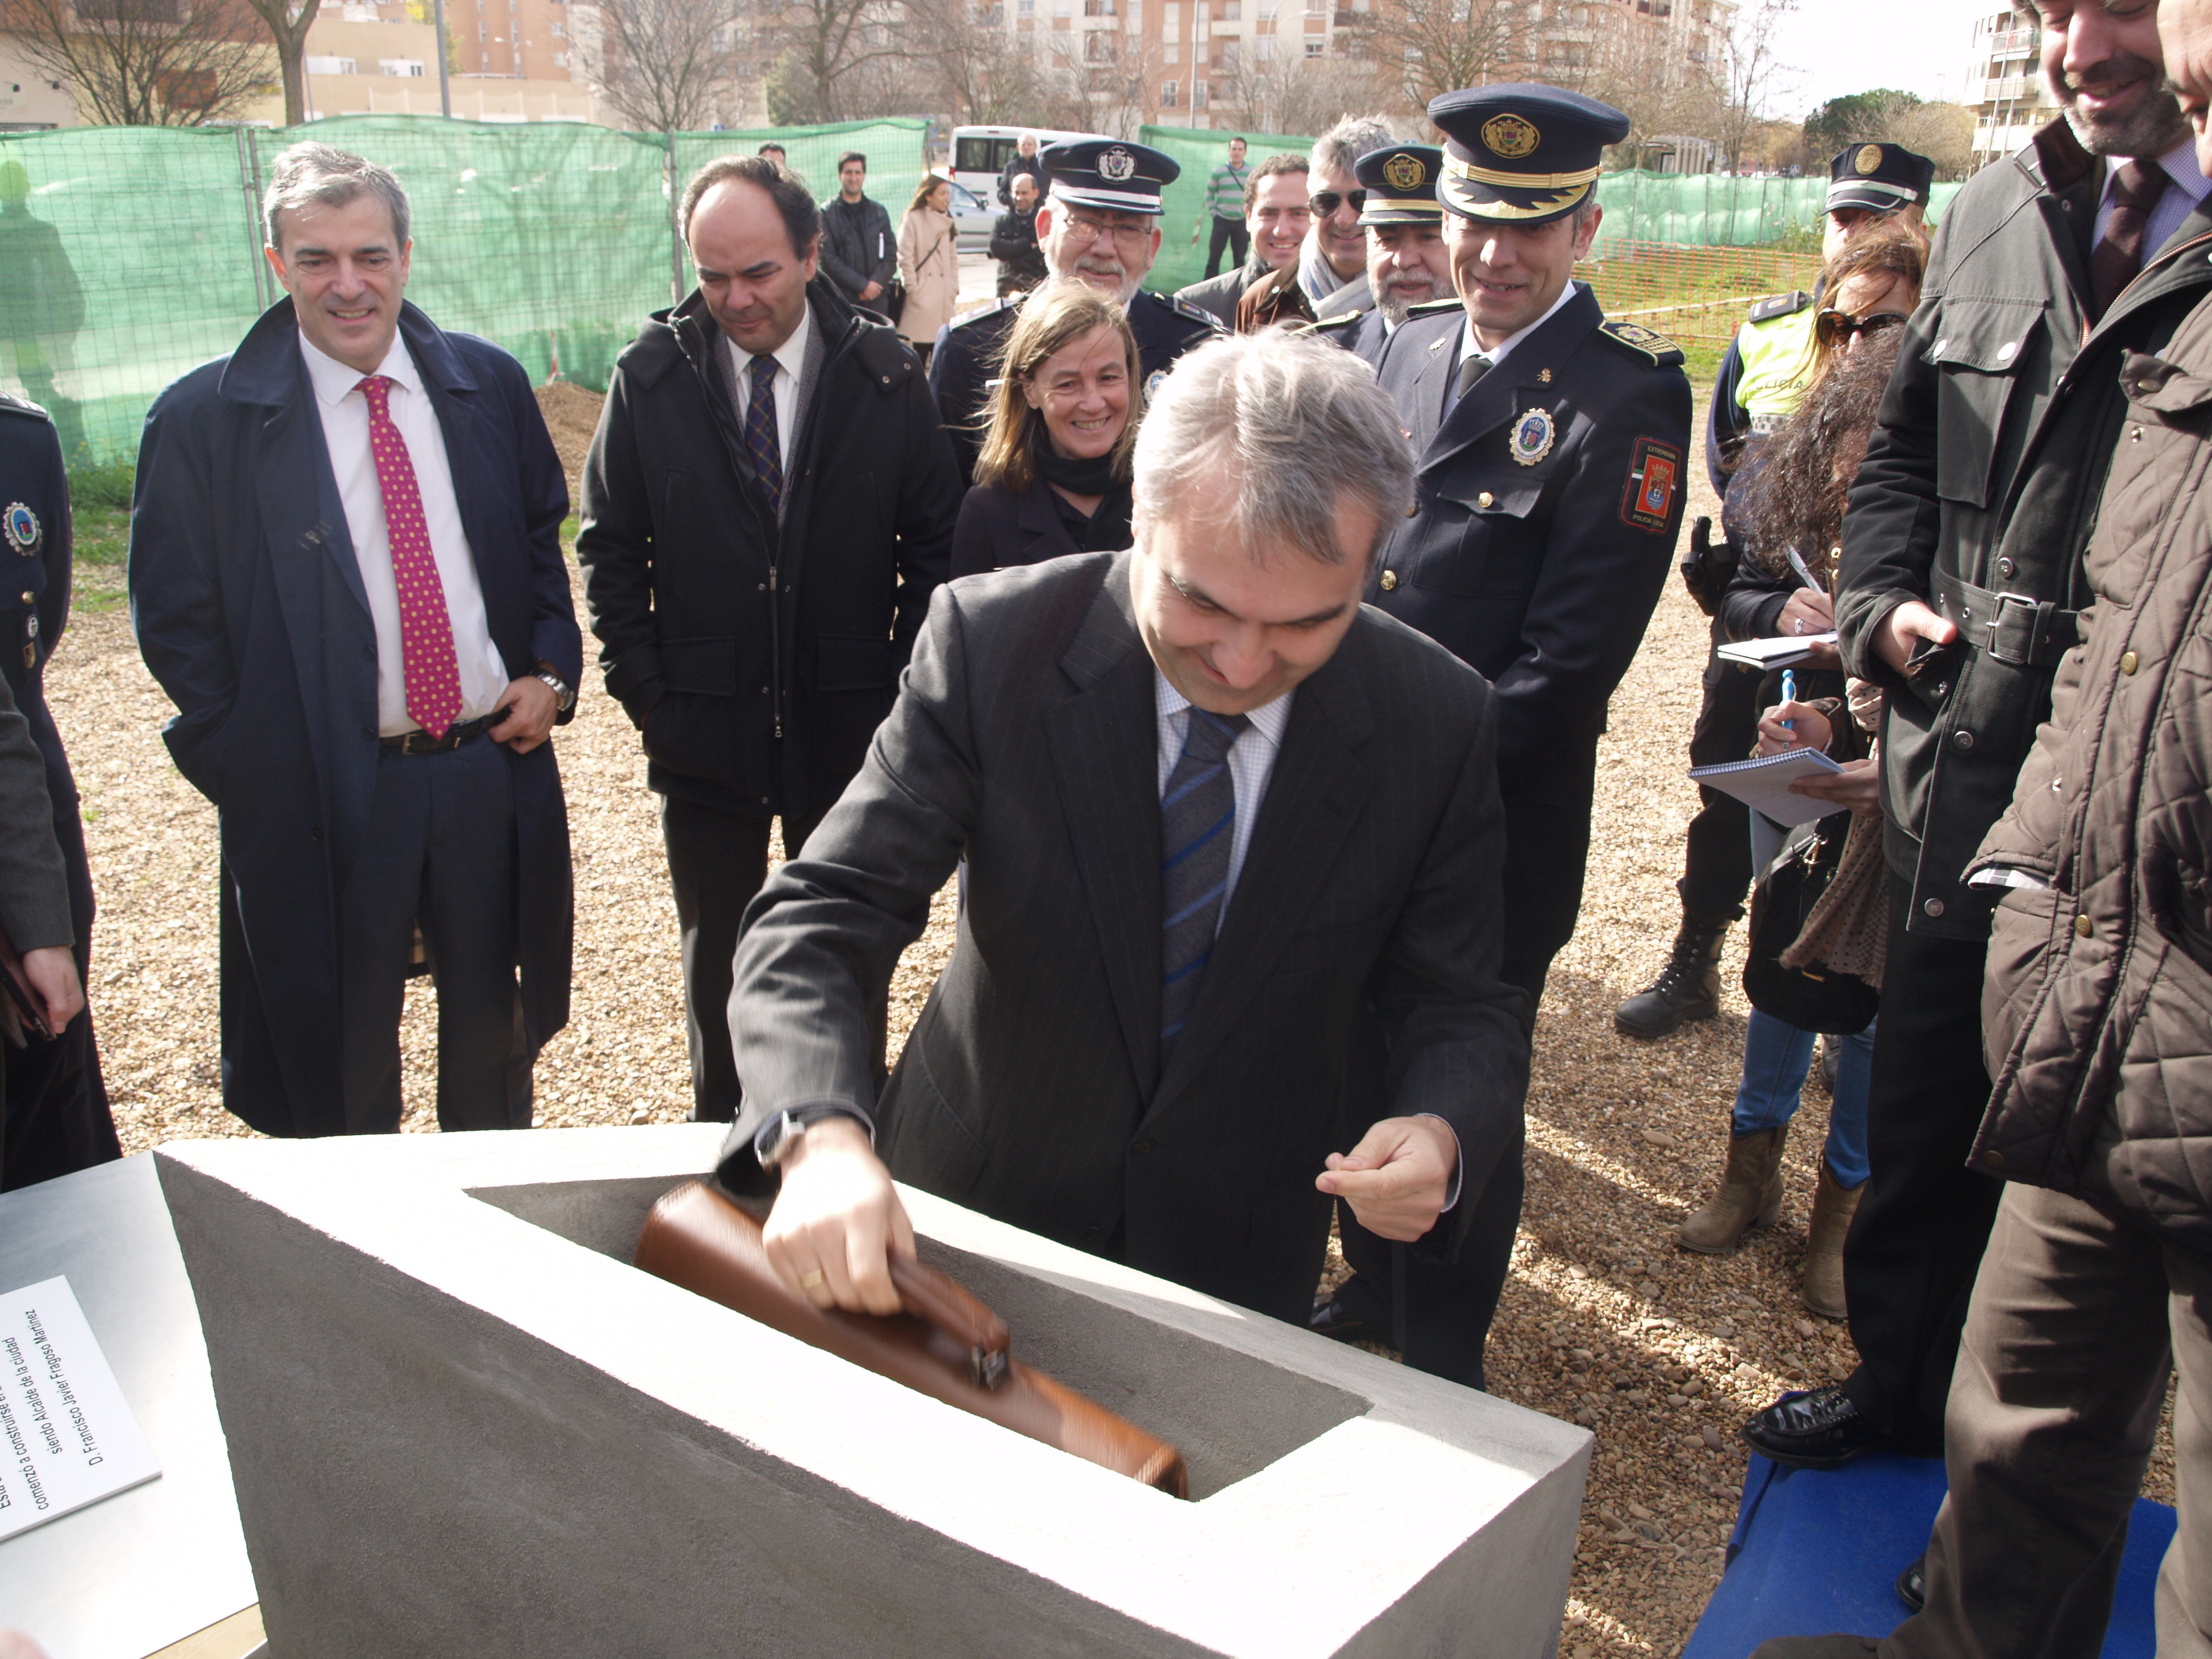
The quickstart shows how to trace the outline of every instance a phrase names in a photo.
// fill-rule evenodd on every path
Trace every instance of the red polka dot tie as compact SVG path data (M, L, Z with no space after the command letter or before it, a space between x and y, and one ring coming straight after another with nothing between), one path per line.
M398 592L406 711L433 739L442 738L461 708L461 695L450 618L409 453L388 410L391 380L380 374L360 382L369 409L372 447L386 514L388 544Z

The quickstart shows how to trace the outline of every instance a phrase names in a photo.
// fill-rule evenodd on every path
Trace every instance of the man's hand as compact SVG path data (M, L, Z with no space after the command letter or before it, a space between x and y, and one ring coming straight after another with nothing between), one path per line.
M883 291L882 284L872 280L865 285L858 298L863 302L871 301L878 297Z
M1892 668L1902 675L1911 654L1923 641L1948 645L1960 638L1957 628L1925 603L1910 599L1893 608L1878 625L1874 641L1875 652Z
M1194 247L1197 246L1200 240L1201 231L1200 227L1194 227L1190 240L1190 245Z
M1790 701L1771 707L1763 713L1758 723L1758 750L1762 757L1808 746L1826 752L1833 736L1830 723L1824 714L1803 702Z
M1408 1243L1426 1235L1443 1211L1456 1164L1457 1144L1449 1129L1439 1120L1417 1116L1384 1119L1373 1125L1349 1154L1328 1154L1326 1172L1316 1178L1318 1191L1346 1200L1361 1224L1381 1237Z
M85 1004L72 950L65 945L34 949L23 955L24 974L33 994L42 1004L48 1030L58 1036Z
M558 696L543 681L532 676L513 680L501 696L507 716L487 733L493 740L507 744L514 753L526 753L545 741L552 730L559 706Z
M916 1254L912 1229L885 1167L871 1147L866 1130L852 1120L831 1117L811 1125L781 1164L781 1188L764 1225L764 1244L770 1264L788 1285L817 1306L885 1315L901 1311L901 1300L889 1277L888 1257L892 1250L911 1260Z

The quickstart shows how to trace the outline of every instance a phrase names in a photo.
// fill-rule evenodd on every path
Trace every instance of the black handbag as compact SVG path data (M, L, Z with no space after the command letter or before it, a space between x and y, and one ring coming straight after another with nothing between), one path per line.
M902 278L894 275L885 285L876 308L896 327L902 320L907 296L906 287Z
M1742 981L1746 996L1756 1009L1800 1030L1845 1036L1863 1030L1879 1012L1880 991L1862 978L1821 966L1790 969L1780 959L1802 932L1811 911L1832 880L1841 860L1851 819L1844 811L1796 830L1755 884L1751 907L1747 951Z

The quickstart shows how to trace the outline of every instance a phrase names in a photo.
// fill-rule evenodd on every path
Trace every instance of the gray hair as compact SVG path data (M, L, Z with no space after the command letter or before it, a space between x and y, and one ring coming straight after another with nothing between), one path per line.
M1314 143L1310 155L1316 172L1329 172L1353 177L1358 157L1390 145L1396 141L1386 120L1379 115L1344 116Z
M364 195L374 195L384 203L389 212L398 247L404 248L409 240L410 213L407 195L393 173L356 155L312 141L293 144L276 156L271 180L261 204L267 245L282 249L277 218L281 211L317 204L341 208Z
M1275 329L1215 340L1181 358L1154 397L1139 434L1134 461L1134 532L1139 539L1172 514L1195 480L1218 479L1233 483L1237 495L1231 519L1256 564L1280 548L1294 549L1328 564L1345 562L1335 534L1339 504L1347 495L1374 513L1376 538L1364 554L1370 562L1413 501L1414 459L1394 405L1364 362L1339 346Z

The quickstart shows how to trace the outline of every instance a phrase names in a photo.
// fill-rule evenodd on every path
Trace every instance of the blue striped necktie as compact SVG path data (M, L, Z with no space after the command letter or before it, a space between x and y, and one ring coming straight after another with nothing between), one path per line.
M753 356L750 364L752 386L745 427L746 445L750 460L772 508L779 510L782 483L779 435L772 388L778 364L774 356Z
M1192 706L1182 752L1168 781L1162 799L1164 948L1162 990L1161 1061L1163 1068L1194 1007L1212 950L1227 884L1235 831L1236 793L1225 757L1239 735L1251 726L1248 716L1214 714Z

